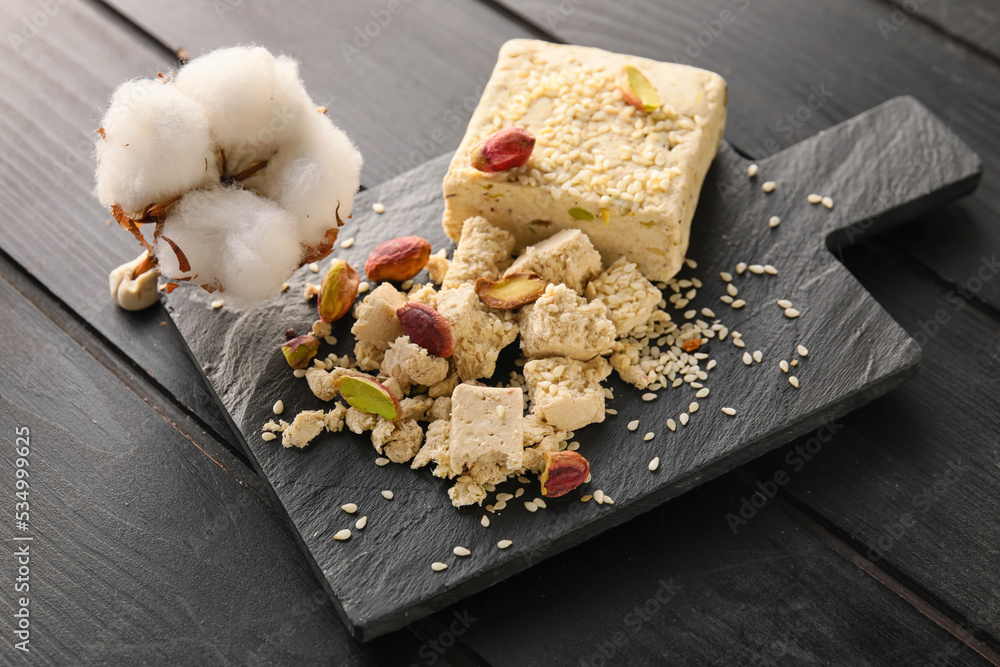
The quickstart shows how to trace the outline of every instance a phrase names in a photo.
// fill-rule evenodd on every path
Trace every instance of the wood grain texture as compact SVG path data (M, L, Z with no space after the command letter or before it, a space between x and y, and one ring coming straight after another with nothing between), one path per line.
M692 307L711 306L721 311L716 295L723 292L718 270L732 270L738 261L774 263L781 273L775 278L746 275L737 280L749 307L720 315L726 324L741 331L749 350L761 349L769 363L749 370L738 360L742 352L728 341L712 343L720 365L707 384L713 391L690 427L672 435L662 426L694 400L694 390L668 391L655 403L641 402L638 391L613 381L619 416L575 435L595 470L593 485L615 498L614 508L563 502L533 516L518 510L494 517L489 537L477 526L482 509L451 509L439 480L395 466L376 468L367 437L330 436L300 452L260 440L260 428L272 417L271 406L280 398L291 413L323 406L302 380L294 379L277 349L286 328L306 329L316 313L300 296L306 279L319 280L305 268L295 276L288 294L246 311L210 309L210 297L192 289L176 290L168 299L170 312L284 507L353 630L366 640L467 595L663 502L891 389L916 368L918 349L825 248L848 240L843 230L861 221L868 227L893 224L974 188L980 172L978 158L914 100L898 99L764 161L759 179L746 178L747 162L724 144L708 177L693 227L689 254L701 262L695 274L707 285ZM356 216L340 234L356 238L352 248L335 253L359 267L373 246L391 236L419 233L437 247L448 244L442 230L440 183L447 164L447 156L362 194ZM347 501L378 508L380 488L395 490L391 523L380 517L348 543L332 541L332 535L352 522L337 509ZM775 365L800 343L822 351L797 370L804 389L795 390ZM464 544L481 555L441 573L430 572L429 563L446 558L455 544ZM639 417L662 438L652 447L624 428L632 417ZM805 202L811 190L835 193L840 202L832 211ZM351 352L350 322L341 321L335 331L340 355ZM790 297L805 316L789 321L773 301ZM658 475L634 475L655 454L662 458ZM795 221L772 231L765 222L771 213ZM904 167L920 159L936 166L913 176ZM498 533L516 544L502 553L493 546ZM760 183L769 178L781 184L772 195L761 193ZM381 217L369 211L370 202L383 201L390 210ZM734 420L719 411L726 404L741 413ZM846 187L860 173L865 187Z
M31 536L30 590L31 662L39 664L285 664L406 665L417 657L418 643L407 632L362 647L349 638L282 521L205 455L197 442L209 439L180 432L70 339L7 282L0 279L0 338L6 341L33 341L30 367L9 355L0 358L0 490L14 509L15 427L30 429L30 530L21 532L5 525L4 558L14 563L12 534ZM0 610L9 619L15 613L15 594L0 595ZM0 654L11 661L15 652L8 643Z
M157 307L138 313L127 313L115 307L108 293L108 273L118 265L137 256L142 250L124 230L107 224L111 217L92 196L94 163L92 153L93 138L111 91L122 81L138 76L149 76L172 65L164 56L87 3L55 3L59 10L33 35L15 48L0 48L0 87L5 91L0 100L0 177L6 186L0 189L0 249L32 275L100 335L113 344L227 441L232 437L209 392L185 354L183 344L162 308ZM0 7L4 38L27 30L22 22L41 10L35 2L15 0Z
M995 59L1000 60L1000 8L994 3L971 0L917 0L917 2L903 2L899 0L890 0L896 8L879 27L881 32L888 35L894 34L911 20L922 20L937 27L948 35L984 52Z
M509 38L532 36L520 25L506 19L476 0L452 0L430 3L413 0L368 0L345 2L254 2L187 0L172 3L169 13L144 0L112 0L112 5L175 49L184 48L192 58L210 49L251 42L300 59L302 77L315 102L328 106L330 117L354 139L365 159L361 183L370 187L457 147L495 63L500 45Z
M952 664L985 664L974 653L852 565L841 559L773 506L764 506L750 524L733 534L725 518L732 506L753 492L728 474L536 567L441 612L442 623L454 618L476 619L460 639L491 664L590 667L609 665L872 665L931 664L936 659Z
M730 86L726 137L742 152L758 158L773 153L898 95L912 95L938 115L961 139L976 147L984 160L985 176L977 194L888 236L892 243L953 282L963 284L979 271L982 261L1000 250L1000 154L996 129L1000 124L1000 69L993 58L971 51L920 20L911 20L884 38L878 24L896 9L888 3L869 0L830 0L789 5L781 0L712 0L693 4L679 0L627 0L615 3L614 12L602 3L567 2L555 7L544 0L501 0L504 4L566 41L659 59L686 62L722 74ZM977 297L1000 308L1000 276L995 273L977 289Z

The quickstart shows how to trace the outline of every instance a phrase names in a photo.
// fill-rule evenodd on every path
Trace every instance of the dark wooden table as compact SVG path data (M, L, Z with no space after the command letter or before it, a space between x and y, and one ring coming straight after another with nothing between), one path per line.
M1000 7L985 0L834 0L792 3L781 0L569 0L308 2L89 0L5 0L0 6L0 285L0 479L4 565L0 569L0 663L13 664L639 665L644 664L1000 664L1000 21ZM899 94L914 95L981 154L986 170L977 194L884 236L867 235L842 260L925 350L920 374L895 392L827 427L451 608L365 645L351 640L230 432L162 308L131 315L114 309L107 293L107 272L138 251L92 197L91 140L110 92L119 81L177 67L179 56L252 41L299 58L309 91L354 138L367 158L362 183L372 186L456 147L503 41L525 35L687 62L722 73L730 85L727 138L748 156L769 155ZM17 553L30 544L30 654L15 650ZM17 428L30 431L30 526L22 532L15 526Z

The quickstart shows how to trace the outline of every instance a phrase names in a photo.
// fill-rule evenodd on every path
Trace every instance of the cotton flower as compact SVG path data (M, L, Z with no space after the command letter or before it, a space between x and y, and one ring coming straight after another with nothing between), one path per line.
M297 61L257 47L235 47L211 52L183 66L174 77L129 81L115 91L99 132L95 195L150 253L150 261L171 281L196 283L210 291L225 290L228 303L252 302L277 294L285 281L303 263L316 261L330 253L340 225L351 213L353 198L359 187L361 156L348 137L313 103L300 80ZM143 233L147 222L153 225L152 241Z

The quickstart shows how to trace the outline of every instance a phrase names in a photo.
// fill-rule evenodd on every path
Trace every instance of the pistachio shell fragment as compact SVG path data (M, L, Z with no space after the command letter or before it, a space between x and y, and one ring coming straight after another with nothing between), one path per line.
M621 81L620 85L625 101L635 107L647 113L654 111L662 106L660 98L655 88L646 76L637 68L631 65L626 65L622 71Z
M540 477L542 495L553 498L562 496L581 485L590 473L589 462L581 455L574 451L567 450L559 452L544 452L545 467Z
M281 349L289 365L294 369L302 369L306 367L311 359L316 355L321 342L313 336L307 334L292 339L284 343L281 347Z
M320 319L329 324L343 317L351 308L355 300L360 282L358 273L344 259L334 259L323 280L320 290L317 306Z
M502 310L512 310L537 300L545 291L547 284L544 278L533 272L514 273L504 277L497 281L491 281L481 278L476 281L475 290L481 301L490 308Z
M343 397L350 405L362 412L379 415L390 421L397 421L402 413L401 406L395 396L383 385L369 376L357 375L344 375L336 381L336 386Z

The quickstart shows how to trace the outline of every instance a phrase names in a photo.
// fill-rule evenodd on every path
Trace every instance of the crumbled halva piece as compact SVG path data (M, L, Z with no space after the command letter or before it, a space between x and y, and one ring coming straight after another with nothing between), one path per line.
M428 276L432 283L439 285L443 283L449 267L450 263L447 257L447 251L443 248L437 252L431 255L425 268L428 272Z
M321 339L326 337L332 335L332 326L330 323L326 322L321 319L318 319L313 322L311 329L312 335Z
M326 428L325 412L321 410L299 412L295 417L292 423L283 430L282 443L285 448L295 447L304 448L318 435Z
M429 387L428 394L431 398L450 397L455 388L460 382L457 371L452 371L443 381Z
M557 284L563 283L581 295L588 281L601 273L602 268L601 257L586 234L576 229L565 229L540 242L527 247L507 270L505 275L522 272L533 272L538 274L548 282Z
M326 429L331 432L340 432L344 429L345 418L348 407L341 403L337 403L334 408L328 411L325 416L325 421Z
M403 387L407 389L412 385L423 385L430 386L442 381L447 377L449 369L449 363L446 359L429 354L427 350L414 343L406 336L401 336L392 343L385 353L381 367L382 374L397 379Z
M407 419L421 421L433 421L433 418L427 420L427 413L433 407L435 400L425 395L409 398L405 398L400 401L400 405L402 412L401 419Z
M502 46L496 66L443 182L445 200L444 231L457 239L464 219L481 214L516 236L519 248L567 227L585 230L607 264L623 256L638 264L643 274L655 281L668 280L681 268L688 244L690 226L704 179L722 138L726 114L726 83L718 74L685 65L661 62L579 46L558 45L534 40L512 40ZM500 129L522 126L537 139L531 156L523 166L492 174L473 168L470 154L481 141ZM617 77L626 64L640 69L665 103L650 112L641 111L624 101Z
M523 419L524 442L523 463L523 470L528 472L539 473L545 468L544 453L562 451L566 446L566 431L556 431L554 427L543 420L537 414L528 414Z
M507 232L492 225L484 217L476 216L465 220L461 228L461 235L442 284L443 289L451 289L466 283L474 283L479 278L495 281L509 264L514 246L514 238Z
M481 504L486 497L486 492L482 485L477 482L469 475L462 475L456 481L453 487L448 490L448 495L452 502L453 506L458 507L476 504Z
M603 422L605 415L605 395L601 382L611 373L611 365L602 357L597 357L586 363L563 357L528 361L525 365L524 373L528 386L532 412L557 429L568 431L578 429L592 423Z
M357 362L358 368L362 370L369 371L378 370L383 360L384 354L384 350L373 344L358 340L355 345L354 351Z
M431 306L436 309L437 291L430 283L425 285L414 285L406 296L407 301L414 301Z
M449 456L449 467L453 476L466 471L472 479L481 484L495 484L501 482L511 473L521 469L523 458L523 435L522 422L523 406L522 391L517 388L496 388L459 384L452 396L452 411Z
M493 312L482 303L471 284L464 284L456 288L439 292L437 310L452 326L456 342L452 358L459 376L464 381L469 382L484 377L492 377L500 351L516 339L518 330L508 311L501 313Z
M397 309L404 305L405 300L391 283L382 283L368 295L355 308L356 321L352 327L351 331L358 341L370 344L383 351L397 338L404 334L396 314Z
M610 318L615 325L617 336L626 336L636 327L647 322L651 314L658 306L662 298L661 292L639 272L636 265L622 257L586 286L585 296L590 300L600 299L608 308Z
M521 337L521 349L527 357L565 356L584 361L611 350L615 340L615 326L608 316L608 309L601 300L589 303L566 285L549 285L537 301L522 308L519 314Z
M425 443L414 458L411 464L411 469L417 469L427 465L433 461L438 464L431 473L438 477L451 477L449 464L450 430L451 424L450 420L438 420L430 423L426 433Z
M316 366L312 366L306 369L305 376L310 389L315 396L324 401L329 401L335 399L339 392L336 387L336 381L341 377L345 375L362 375L364 374L355 369L340 367L336 367L328 371L324 368L320 368Z
M349 430L356 434L361 434L374 428L379 417L377 415L363 412L352 406L347 409L344 420L346 425Z
M433 404L426 414L429 421L446 420L450 420L452 411L452 400L450 396L443 396L433 399Z
M641 390L646 388L656 380L656 371L654 367L646 371L641 368L638 351L634 346L622 346L622 350L611 355L609 359L611 365L623 381Z
M377 423L372 431L371 437L373 445L378 453L385 456L395 463L405 463L411 460L420 450L424 435L422 429L414 419L402 419L394 423L378 416Z
M409 393L409 384L405 388L397 378L391 377L379 376L378 380L397 400L401 401Z

